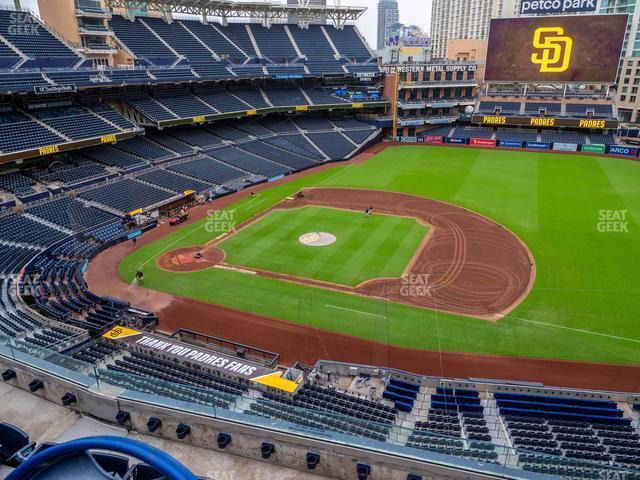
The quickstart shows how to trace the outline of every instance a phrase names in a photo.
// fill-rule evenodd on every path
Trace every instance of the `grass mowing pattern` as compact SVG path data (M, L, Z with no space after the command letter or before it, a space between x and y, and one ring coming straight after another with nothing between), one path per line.
M409 348L485 353L619 363L640 364L640 330L636 318L640 303L640 165L633 161L601 157L467 148L401 146L390 148L362 164L337 167L260 193L257 197L242 200L233 207L238 223L308 186L366 188L402 192L445 201L477 211L506 226L523 239L533 252L538 270L535 286L525 301L510 316L495 323L358 297L228 271L212 270L186 274L165 273L154 266L155 256L169 249L208 242L217 234L207 233L205 218L131 254L119 267L124 281L131 282L138 267L144 265L147 287L316 327ZM597 230L601 210L627 211L629 233L602 233Z
M350 286L355 286L372 278L399 278L417 251L428 230L426 226L420 224L414 219L377 214L366 218L362 212L349 211L311 206L290 210L276 210L217 245L226 252L225 263L260 269ZM334 234L337 238L336 243L322 247L303 246L298 240L301 235L316 231Z

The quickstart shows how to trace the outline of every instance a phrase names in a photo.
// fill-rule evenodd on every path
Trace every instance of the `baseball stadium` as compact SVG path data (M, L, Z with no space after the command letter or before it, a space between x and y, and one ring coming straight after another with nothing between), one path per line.
M356 479L360 480L479 479L640 479L640 337L636 316L640 308L640 175L638 130L620 122L614 89L629 15L526 16L492 20L486 62L468 59L384 62L355 25L364 7L198 0L40 0L38 14L20 8L0 10L0 394L0 478L167 479Z

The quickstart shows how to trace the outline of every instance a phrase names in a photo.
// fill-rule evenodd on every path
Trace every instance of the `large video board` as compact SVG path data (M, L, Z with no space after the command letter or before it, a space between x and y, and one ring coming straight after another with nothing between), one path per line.
M496 19L491 21L487 60L485 72L485 81L526 82L556 82L599 83L606 84L615 82L621 52L627 24L627 14L621 15L589 15Z

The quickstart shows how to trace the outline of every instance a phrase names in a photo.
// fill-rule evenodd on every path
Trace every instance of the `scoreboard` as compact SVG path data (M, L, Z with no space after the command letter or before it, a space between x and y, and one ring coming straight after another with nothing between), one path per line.
M625 37L628 18L627 13L615 15L590 15L527 17L499 19L491 19L488 46L488 53L485 71L485 82L554 82L615 84L621 51Z

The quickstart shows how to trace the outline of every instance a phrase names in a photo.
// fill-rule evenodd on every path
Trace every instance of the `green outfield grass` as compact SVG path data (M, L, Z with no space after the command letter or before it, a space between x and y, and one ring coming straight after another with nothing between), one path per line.
M635 364L640 364L640 325L636 318L640 309L640 165L633 161L591 156L503 151L494 149L400 146L389 149L361 164L336 167L259 193L230 207L238 223L266 209L306 186L367 188L408 193L453 203L488 216L513 231L529 246L536 260L537 278L531 293L511 315L495 323L406 306L218 269L185 274L168 273L155 267L155 258L164 251L181 246L204 244L217 235L206 228L206 219L183 228L158 241L135 251L119 266L122 277L129 283L138 268L143 267L147 287L307 325L404 347Z
M288 210L274 210L261 219L217 245L226 252L225 263L240 266L249 267L350 286L355 286L369 279L378 278L400 277L426 235L428 228L413 219L377 214L366 218L362 212L308 206L303 208ZM305 246L299 242L299 237L309 232L326 232L336 236L336 242L332 245L320 247Z

